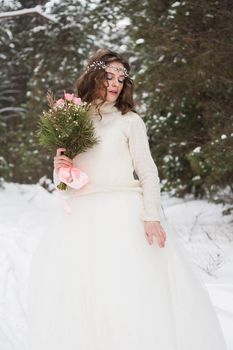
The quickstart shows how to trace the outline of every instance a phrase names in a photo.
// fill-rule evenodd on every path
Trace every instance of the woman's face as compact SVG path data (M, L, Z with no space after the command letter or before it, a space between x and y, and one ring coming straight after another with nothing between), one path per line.
M107 88L107 93L106 100L110 102L115 102L120 94L123 88L124 82L125 77L123 69L124 67L122 63L115 61L108 65L110 66L104 69L107 73L107 78L105 84Z

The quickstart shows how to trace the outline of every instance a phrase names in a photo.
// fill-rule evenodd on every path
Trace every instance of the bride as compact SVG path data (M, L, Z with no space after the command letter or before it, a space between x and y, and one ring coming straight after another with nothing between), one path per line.
M146 127L142 119L136 112L133 97L133 82L129 75L130 69L129 63L117 53L107 49L100 49L91 57L88 65L77 81L77 91L82 100L92 104L87 116L94 122L96 134L102 140L99 144L71 159L62 154L66 149L59 148L54 158L54 182L59 184L58 168L73 165L88 173L89 181L83 188L76 190L70 187L66 192L66 201L70 209L70 214L56 206L47 230L33 256L31 265L29 285L29 350L222 350L226 349L221 328L207 292L176 239L168 229L166 234L161 213L160 192L158 171L150 152Z

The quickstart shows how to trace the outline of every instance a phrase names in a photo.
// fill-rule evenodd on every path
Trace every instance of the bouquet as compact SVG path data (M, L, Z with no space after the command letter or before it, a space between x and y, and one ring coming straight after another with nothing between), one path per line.
M76 155L83 152L92 147L100 141L95 135L95 130L92 120L87 118L87 112L89 108L88 104L72 94L66 93L64 91L64 98L55 100L51 91L49 90L47 94L47 98L50 109L47 112L43 111L40 117L39 127L37 131L37 135L39 139L39 143L48 150L55 153L57 148L66 148L65 155L71 159ZM88 181L88 176L78 168L72 167L60 167L58 173L58 177L61 182L56 186L61 190L66 190L68 186L78 189L85 185Z

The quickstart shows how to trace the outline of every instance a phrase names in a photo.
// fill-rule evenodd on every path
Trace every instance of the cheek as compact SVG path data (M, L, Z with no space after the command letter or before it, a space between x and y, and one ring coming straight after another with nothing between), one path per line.
M104 90L106 89L102 87L99 91L102 97L103 96L104 96L106 90ZM107 88L109 84L108 85L108 81L104 81L104 84L106 88Z

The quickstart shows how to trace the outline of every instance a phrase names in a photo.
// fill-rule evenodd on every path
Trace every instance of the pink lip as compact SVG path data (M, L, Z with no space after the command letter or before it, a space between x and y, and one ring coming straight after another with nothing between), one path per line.
M111 93L117 94L117 91L108 91Z

